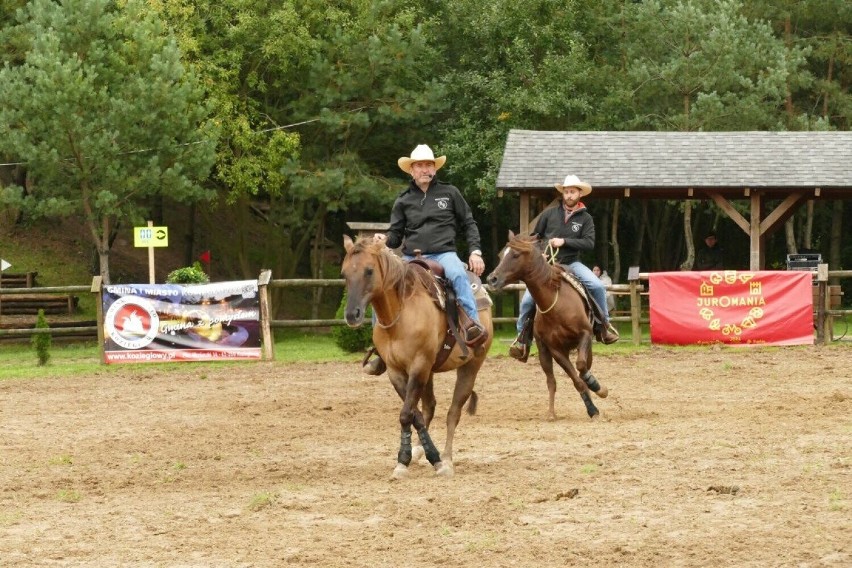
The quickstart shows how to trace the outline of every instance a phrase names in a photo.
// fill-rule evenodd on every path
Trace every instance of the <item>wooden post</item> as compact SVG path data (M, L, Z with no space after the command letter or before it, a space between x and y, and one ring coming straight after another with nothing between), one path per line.
M631 320L632 332L632 341L635 346L641 344L641 326L640 322L641 310L641 298L639 290L639 266L631 266L628 270L628 280L630 287Z
M149 272L149 284L155 284L155 275L154 252L154 247L151 245L149 245L148 250ZM150 220L146 223L148 227L153 227L153 222L154 221Z
M258 280L258 289L260 309L260 323L262 335L262 360L274 360L274 343L270 325L271 319L269 309L268 285L271 279L271 270L263 269L260 274Z
M101 357L102 363L106 364L105 349L104 320L102 289L102 277L99 275L93 277L90 291L96 295L96 314L97 336Z
M830 302L831 301L828 284L828 264L819 264L817 268L818 297L817 316L817 343L823 345L830 342L833 338L833 319L826 313L831 309Z

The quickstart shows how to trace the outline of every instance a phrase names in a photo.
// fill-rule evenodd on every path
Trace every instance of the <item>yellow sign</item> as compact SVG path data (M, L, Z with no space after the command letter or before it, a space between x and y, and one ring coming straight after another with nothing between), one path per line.
M144 226L146 227L134 227L134 247L168 247L168 227Z

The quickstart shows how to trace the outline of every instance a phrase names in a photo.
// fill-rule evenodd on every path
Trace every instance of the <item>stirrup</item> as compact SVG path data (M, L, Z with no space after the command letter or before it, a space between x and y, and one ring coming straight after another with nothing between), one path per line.
M482 325L474 322L465 331L465 343L470 347L476 347L483 344L488 339L488 333Z
M530 352L530 348L529 344L519 341L520 335L510 346L509 351L509 355L523 363L527 362Z

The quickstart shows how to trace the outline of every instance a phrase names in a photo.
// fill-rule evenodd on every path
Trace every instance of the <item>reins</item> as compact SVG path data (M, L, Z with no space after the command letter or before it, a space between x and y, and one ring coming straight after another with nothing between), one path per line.
M554 265L556 263L557 249L551 246L549 240L544 253L546 262L550 265ZM536 303L536 307L539 313L543 314L547 313L553 309L557 303L559 298L559 288L557 286L554 301L546 310L542 310Z

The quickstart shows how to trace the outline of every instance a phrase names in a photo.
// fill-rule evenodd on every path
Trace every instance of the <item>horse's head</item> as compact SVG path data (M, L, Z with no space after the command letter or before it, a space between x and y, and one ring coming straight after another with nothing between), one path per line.
M377 286L381 286L380 281L381 277L377 251L379 244L374 242L370 239L361 238L355 243L348 235L344 235L344 246L346 253L342 264L341 273L344 279L347 292L347 299L344 312L344 319L349 327L359 327L363 322L367 306L371 301Z
M523 235L516 235L509 230L509 241L499 255L500 261L498 265L488 276L486 280L491 287L498 291L508 284L515 283L523 279L525 275L529 273L530 267L536 258L541 257L542 251L539 240L537 236Z

